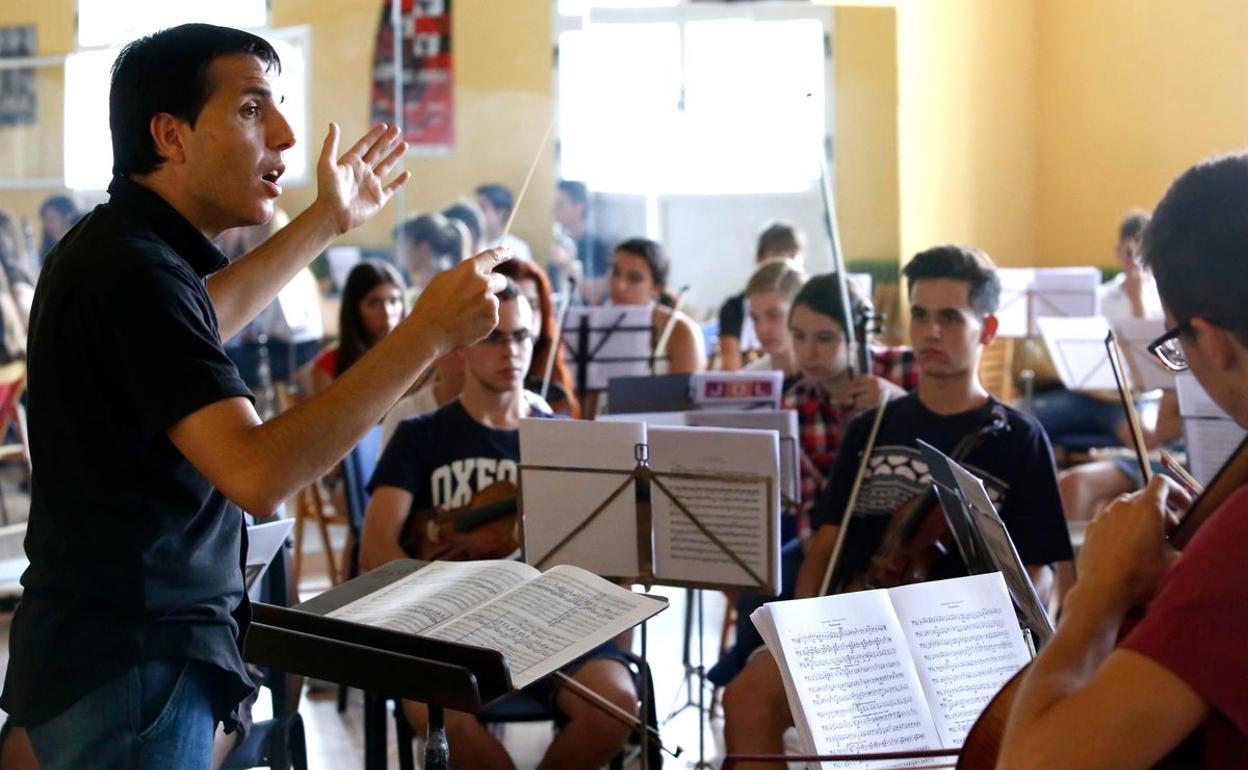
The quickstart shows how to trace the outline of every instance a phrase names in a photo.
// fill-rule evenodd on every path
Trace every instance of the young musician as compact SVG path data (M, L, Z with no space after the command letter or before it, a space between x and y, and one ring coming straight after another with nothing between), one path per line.
M719 311L719 342L722 369L730 371L741 368L745 362L743 344L744 323L746 319L745 298L744 293L731 296L724 302ZM760 233L756 249L756 267L770 260L789 260L800 266L803 238L801 232L792 225L782 222L773 222Z
M876 552L892 513L915 496L923 493L931 486L915 440L921 438L947 453L963 438L996 423L1000 425L973 448L963 462L984 481L1034 582L1043 594L1049 583L1051 563L1071 558L1071 549L1060 507L1052 457L1046 436L1033 419L998 402L988 394L978 379L978 365L984 347L994 338L1000 286L993 264L981 251L959 246L940 246L918 254L903 270L910 286L910 334L921 372L917 391L888 404L852 518L833 592L866 567ZM781 753L783 732L793 722L775 660L765 650L754 656L725 692L725 735L729 753ZM852 421L846 430L828 485L819 499L813 517L816 530L798 575L796 597L818 596L876 411L872 408ZM956 550L937 560L927 578L937 579L966 574Z
M516 481L519 458L519 425L521 418L552 415L543 402L523 387L532 354L532 309L511 281L499 296L499 324L485 339L455 354L464 358L465 382L459 398L436 412L402 422L383 454L370 485L372 492L361 538L361 566L366 570L407 555L398 543L403 526L410 513L436 507L451 509L466 506L476 493L497 481ZM566 723L546 753L542 768L599 768L620 750L629 728L550 676L525 691L552 704ZM565 668L564 672L631 713L637 713L636 690L617 648L610 642ZM446 724L454 765L483 770L514 767L504 748L471 714L448 711ZM422 735L426 713L421 704L405 703L405 712ZM481 557L465 547L455 554L459 558Z
M809 515L831 469L841 441L842 431L852 416L867 406L877 404L883 392L897 399L917 386L919 372L911 349L870 344L873 372L851 375L841 320L844 316L837 276L831 272L813 277L805 283L793 299L787 324L801 378L784 393L783 408L797 411L801 457L801 496L796 514L781 517L781 561L783 586L779 599L793 599L797 573L802 557L802 543L810 536ZM737 601L736 643L707 674L716 685L723 686L736 675L763 640L748 617L754 609L777 598L743 594ZM854 317L859 317L869 308L852 283L847 286Z
M374 259L366 259L355 265L349 273L343 289L339 315L339 342L318 354L313 363L312 372L313 392L320 392L358 360L379 341L396 328L404 316L404 282L397 269L385 261Z
M499 272L515 281L520 291L534 310L534 341L532 362L526 378L526 387L540 393L552 355L556 356L549 368L551 374L546 399L557 413L579 419L581 412L580 405L575 393L574 383L563 356L554 347L557 337L557 313L549 280L541 267L531 261L513 258L499 267Z
M609 298L613 305L649 305L653 307L652 320L652 346L665 345L657 353L660 358L667 356L667 373L682 374L700 371L706 368L705 344L701 328L685 314L660 302L660 298L666 286L670 263L660 243L647 239L635 238L624 241L617 245L612 257L609 280ZM672 330L665 343L661 340L670 324Z
M1025 675L1007 726L999 768L1151 768L1195 730L1204 753L1203 768L1242 767L1248 754L1248 662L1243 650L1248 634L1248 491L1234 478L1235 491L1219 506L1180 553L1166 542L1175 509L1185 508L1184 496L1162 476L1156 476L1144 491L1114 501L1089 527L1078 561L1079 581L1068 596L1058 631ZM1168 331L1153 348L1171 370L1189 369L1213 399L1241 426L1248 426L1248 258L1248 156L1242 154L1209 160L1187 171L1167 191L1145 235L1144 258L1156 277ZM1146 614L1118 643L1128 611L1147 606Z
M32 314L29 352L29 434L35 473L25 547L30 563L11 630L9 663L0 704L28 733L42 768L156 768L209 766L216 723L236 727L238 705L255 687L238 650L249 612L242 575L243 510L266 516L346 453L435 357L487 334L497 320L492 269L506 254L486 252L430 284L411 316L321 394L264 424L222 345L267 306L282 287L338 236L375 216L409 175L386 180L405 150L396 128L376 127L339 156L337 126L331 126L317 165L317 196L311 206L255 251L227 265L211 242L222 230L267 222L281 192L282 154L295 140L272 91L280 62L269 42L243 31L188 23L128 44L111 70L110 116L115 174L108 202L92 211L56 245L46 260Z
M764 354L744 367L753 370L778 370L783 372L785 390L795 383L799 373L789 328L789 318L793 300L804 283L804 274L797 266L786 260L774 260L763 264L753 273L744 291L751 321Z

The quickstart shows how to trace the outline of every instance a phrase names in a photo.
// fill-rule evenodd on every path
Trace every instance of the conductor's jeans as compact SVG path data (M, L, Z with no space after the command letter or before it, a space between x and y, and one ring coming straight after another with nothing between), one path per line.
M211 770L215 720L201 663L179 660L146 662L135 666L115 679L88 693L59 715L27 730L42 770L97 768L106 770Z

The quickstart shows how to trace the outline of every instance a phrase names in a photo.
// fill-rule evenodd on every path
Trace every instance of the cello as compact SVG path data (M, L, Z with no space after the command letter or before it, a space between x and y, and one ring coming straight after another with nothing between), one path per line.
M1010 713L1029 665L1016 673L993 698L973 726L963 745L957 765L958 770L992 770L996 767ZM1167 541L1176 550L1181 551L1224 502L1248 482L1248 436L1235 450L1169 533ZM1106 342L1123 404L1133 428L1137 456L1142 468L1148 468L1148 460L1138 428L1138 423L1121 368L1112 332ZM1194 766L1192 754L1200 749L1196 731L1154 768L1169 770ZM1123 638L1146 612L1142 609L1128 615L1119 631L1119 639Z

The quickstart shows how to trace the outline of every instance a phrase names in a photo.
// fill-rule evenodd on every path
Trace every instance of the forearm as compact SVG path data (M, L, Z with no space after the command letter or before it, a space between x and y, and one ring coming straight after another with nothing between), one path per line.
M1126 611L1092 586L1078 583L1067 596L1061 624L1045 649L1033 662L1022 683L1010 717L1005 745L1022 755L1027 747L1062 741L1067 729L1062 707L1065 701L1087 685L1100 666L1113 650Z
M334 217L315 202L266 242L208 278L206 287L217 315L222 340L231 338L264 309L287 283L318 254L326 248L339 233Z
M441 353L441 349L420 332L420 326L408 323L394 331L316 396L267 422L252 427L245 443L247 455L239 464L250 477L249 487L260 492L259 497L275 506L325 472L343 457L407 390L415 380Z

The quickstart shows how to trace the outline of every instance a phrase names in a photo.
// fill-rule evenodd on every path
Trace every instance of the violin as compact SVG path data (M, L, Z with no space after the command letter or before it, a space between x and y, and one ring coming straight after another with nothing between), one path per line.
M929 488L900 506L890 519L881 542L866 569L846 582L844 591L864 590L925 582L937 560L956 550L957 545L934 489ZM990 421L962 438L950 453L952 458L961 461L990 437L1009 430L1005 406L995 405Z
M1019 687L1029 667L1024 667L1012 677L994 697L973 726L963 745L957 766L958 770L993 770L996 765L1006 725ZM1173 549L1182 550L1200 528L1222 505L1233 494L1248 483L1248 437L1246 437L1223 465L1210 483L1194 501L1177 525L1172 528L1167 539ZM1201 748L1197 732L1154 768L1158 770L1195 767L1201 764L1197 759ZM1120 395L1132 421L1129 393L1119 370L1120 363L1115 356L1116 350L1110 349L1110 356L1119 384ZM1119 631L1119 639L1123 639L1145 614L1144 609L1128 614ZM1148 467L1142 440L1138 440L1138 422L1132 428L1137 432L1136 451L1142 468Z
M521 547L517 487L511 481L498 481L477 492L465 506L452 509L434 508L412 512L404 523L400 536L399 544L410 557L427 561L451 560L505 559Z

